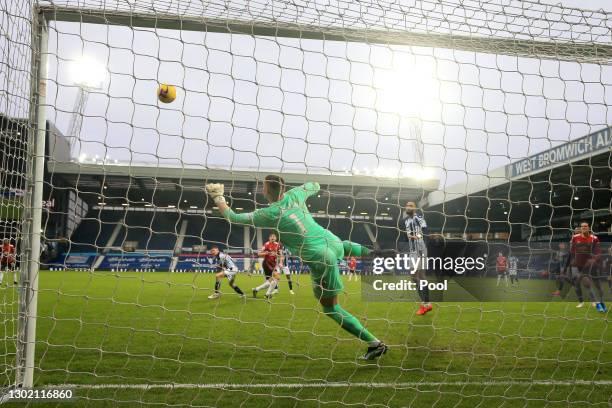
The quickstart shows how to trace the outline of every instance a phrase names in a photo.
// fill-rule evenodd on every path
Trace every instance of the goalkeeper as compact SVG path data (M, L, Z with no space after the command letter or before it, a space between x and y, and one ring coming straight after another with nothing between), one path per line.
M279 241L293 253L297 255L310 267L314 293L322 306L324 313L335 321L345 330L362 340L368 342L368 348L363 358L367 360L372 360L387 352L387 346L365 329L358 319L342 308L338 303L338 294L344 289L337 262L345 256L368 256L369 250L361 245L347 241L342 241L332 233L315 222L306 205L306 199L320 190L319 184L311 182L284 192L284 179L274 175L267 175L263 187L264 196L270 202L270 206L250 213L235 214L228 206L223 196L224 185L220 184L207 184L206 189L223 216L231 222L255 227L276 229L279 234Z

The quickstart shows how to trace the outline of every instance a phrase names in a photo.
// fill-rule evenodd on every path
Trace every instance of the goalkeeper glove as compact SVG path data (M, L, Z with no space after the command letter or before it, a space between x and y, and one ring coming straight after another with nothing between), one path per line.
M219 183L211 183L206 185L206 190L214 202L217 205L222 202L225 203L225 198L223 197L224 191L224 185Z

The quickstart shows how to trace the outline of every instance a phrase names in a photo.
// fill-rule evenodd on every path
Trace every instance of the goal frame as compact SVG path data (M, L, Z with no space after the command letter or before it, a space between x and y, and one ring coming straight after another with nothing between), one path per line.
M528 39L458 35L435 33L426 33L394 29L375 29L322 26L283 22L260 22L165 14L135 13L124 11L103 11L92 9L76 9L68 7L39 6L37 15L47 21L59 21L149 28L250 35L349 42L366 42L372 44L427 47L486 53L496 50L495 54L529 58L550 59L587 63L604 64L612 64L612 45L597 43L558 41L539 41Z
M21 246L21 259L19 271L17 331L16 354L15 386L22 388L33 388L34 379L38 288L41 243L46 135L46 92L48 41L48 28L46 19L35 6L32 10L31 37L30 97L28 143L26 158L25 192L23 200L24 208L22 219Z
M30 144L28 142L24 222L20 271L18 328L15 387L32 388L34 381L38 285L40 263L40 245L42 221L42 208L45 158L48 25L49 21L57 21L161 29L167 29L274 37L350 42L366 42L370 44L431 47L490 54L495 49L495 54L519 57L557 60L608 65L612 64L612 45L580 42L556 41L540 41L512 38L493 38L474 36L413 32L394 29L374 29L322 26L280 22L260 22L160 14L132 13L125 11L107 11L35 5L32 10L31 90L30 109Z

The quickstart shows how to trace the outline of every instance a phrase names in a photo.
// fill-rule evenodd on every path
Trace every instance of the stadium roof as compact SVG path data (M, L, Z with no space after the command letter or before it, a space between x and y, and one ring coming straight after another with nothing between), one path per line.
M494 188L513 181L522 180L540 174L547 174L549 170L557 168L564 167L567 172L561 171L561 176L569 179L571 172L579 171L581 166L593 166L593 171L601 170L604 174L610 171L609 163L605 160L612 146L612 127L607 127L580 138L533 155L510 164L493 170L486 175L478 174L468 174L468 180L464 183L457 184L431 193L428 198L428 206L435 206L449 201ZM588 157L600 157L593 164L582 163ZM584 177L591 177L585 173Z
M431 176L417 177L388 177L372 175L358 175L347 173L327 173L310 171L306 173L285 172L276 170L251 169L235 170L196 167L192 166L181 167L164 165L146 164L106 163L102 164L71 162L64 162L49 160L47 169L52 173L68 175L85 176L128 177L136 178L151 179L152 183L151 187L163 188L164 184L154 179L165 179L185 181L198 181L197 186L201 187L203 182L221 181L226 182L233 182L238 189L244 184L261 182L267 174L281 174L287 183L293 185L301 184L305 182L316 182L328 186L351 186L370 187L378 189L409 189L423 191L432 191L438 188L439 179Z
M492 171L486 175L469 175L467 182L429 193L427 210L440 225L454 226L463 230L495 230L499 227L512 230L524 238L535 230L541 229L542 235L566 234L574 222L582 218L592 220L597 224L594 229L607 229L610 222L612 159L612 126L575 140L536 154ZM558 228L564 232L554 231Z
M267 174L281 174L288 185L298 185L307 182L319 182L324 193L332 195L375 200L378 199L403 205L407 200L420 200L427 194L437 189L439 185L439 178L433 173L426 170L406 173L406 177L397 177L397 173L393 175L374 172L370 174L357 174L345 172L332 172L327 169L318 169L308 168L305 172L283 171L276 169L236 169L206 168L202 166L147 163L129 163L92 159L80 161L70 157L67 139L49 122L47 172L53 189L76 188L84 200L97 203L102 196L109 196L130 201L138 195L153 203L158 199L170 203L176 200L177 195L193 200L204 193L204 185L209 182L223 182L226 186L226 190L230 195L240 197L255 193L261 193L263 180Z

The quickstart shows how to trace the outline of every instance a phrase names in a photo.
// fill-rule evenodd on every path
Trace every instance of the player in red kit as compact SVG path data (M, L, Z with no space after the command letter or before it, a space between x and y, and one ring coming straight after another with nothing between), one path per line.
M356 258L354 257L350 257L348 261L348 271L349 277L348 275L348 280L351 281L353 276L355 276L355 280L357 280L356 272L357 262Z
M498 287L503 276L504 280L505 278L505 282L506 286L509 286L507 271L507 259L503 254L502 252L499 252L496 260L497 280L497 285Z
M0 284L2 284L3 280L4 271L8 272L14 270L16 265L15 248L11 243L9 239L4 239L2 245L2 252L0 255ZM15 276L14 283L17 284Z
M268 243L267 241L259 252L259 256L262 256L264 259L262 264L266 281L261 285L252 289L253 297L256 297L259 291L267 288L265 298L271 298L272 294L277 287L280 276L278 269L281 254L282 246L277 240L277 235L274 233L270 233Z
M581 288L582 284L588 289L591 300L596 307L598 311L605 312L607 308L603 302L603 292L599 277L600 268L599 262L601 255L600 239L591 233L590 224L586 221L580 222L580 233L574 235L571 241L569 262L572 268L572 274L575 278L575 283L576 292L579 302L578 307L584 307L584 301ZM596 298L594 286L597 287L599 294L599 302L596 302Z

